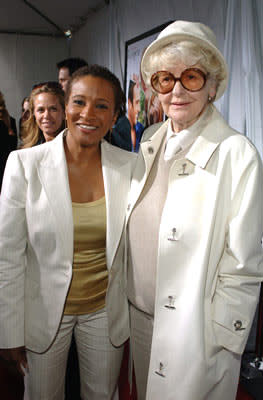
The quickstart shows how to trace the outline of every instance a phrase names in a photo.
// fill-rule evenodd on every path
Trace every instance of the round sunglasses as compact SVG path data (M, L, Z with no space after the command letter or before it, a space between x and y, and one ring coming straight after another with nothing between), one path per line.
M180 81L181 85L188 91L195 92L201 90L204 86L207 80L208 75L201 70L197 68L189 68L184 70L181 74L181 76L176 78L171 72L167 71L159 71L153 74L151 78L151 85L153 89L157 92L162 94L166 94L172 91L177 81Z

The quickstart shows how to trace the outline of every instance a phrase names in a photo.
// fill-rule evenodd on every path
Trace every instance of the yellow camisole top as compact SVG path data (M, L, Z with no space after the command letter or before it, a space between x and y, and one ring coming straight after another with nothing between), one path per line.
M85 314L97 311L105 306L105 298L108 281L108 273L106 263L106 207L105 196L97 201L85 203L72 203L74 230L74 243L73 274L72 279L65 305L64 314L69 315L76 315Z

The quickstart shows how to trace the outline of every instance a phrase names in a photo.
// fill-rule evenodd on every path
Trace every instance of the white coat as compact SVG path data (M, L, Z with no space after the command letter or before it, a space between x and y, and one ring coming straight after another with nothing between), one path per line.
M68 180L68 174L63 143L63 132L51 142L33 148L16 151L11 154L7 163L2 190L0 208L0 348L12 348L25 345L29 349L36 352L44 352L51 344L59 327L68 290L72 276L73 248L73 223L71 198ZM115 259L115 254L119 244L124 222L128 191L129 191L134 154L122 150L103 141L101 145L107 219L106 250L107 266L109 270L109 287L106 304L107 310L111 310L109 318L110 331L114 331L119 319L128 318L125 313L124 317L119 303L120 299L115 299L115 292L119 290L122 284L120 276L123 249L119 249L119 255ZM115 344L120 344L125 340L120 333L115 339ZM126 304L124 299L121 304ZM117 307L118 313L114 312Z
M160 225L156 285L155 312L151 354L146 400L234 400L239 376L240 358L245 346L253 319L263 274L262 252L261 241L263 229L263 174L261 161L253 145L244 137L229 127L213 105L211 118L186 155L184 159L175 160L170 169L167 198L165 202ZM167 121L160 127L153 126L145 133L133 177L128 208L127 221L140 195L162 140L167 131Z

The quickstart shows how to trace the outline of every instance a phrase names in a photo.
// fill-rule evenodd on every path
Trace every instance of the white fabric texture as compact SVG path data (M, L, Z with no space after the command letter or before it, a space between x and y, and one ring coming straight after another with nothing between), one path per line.
M76 316L68 315L63 317L58 333L54 342L50 349L46 352L42 354L27 351L27 356L29 367L29 373L26 374L25 381L25 400L63 400L65 389L65 377L67 358L73 331L74 331L78 353L80 372L80 384L81 398L84 400L108 400L112 399L113 394L117 388L116 386L121 364L123 351L123 347L116 348L109 342L107 316L105 310L101 310L97 312L85 315Z
M153 319L150 315L143 312L139 310L132 305L130 305L131 333L131 346L133 357L134 367L135 371L136 381L137 394L138 400L145 400L146 394L147 383L151 349L153 326Z

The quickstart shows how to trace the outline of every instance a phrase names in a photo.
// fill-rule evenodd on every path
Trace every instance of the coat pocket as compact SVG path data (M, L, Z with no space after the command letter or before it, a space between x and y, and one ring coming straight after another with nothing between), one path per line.
M242 312L242 307L238 310L230 304L223 298L220 295L216 294L212 306L212 315L213 329L215 336L216 344L225 348L228 350L238 354L242 354L244 350L249 332L248 331L250 327L249 321L247 321Z

